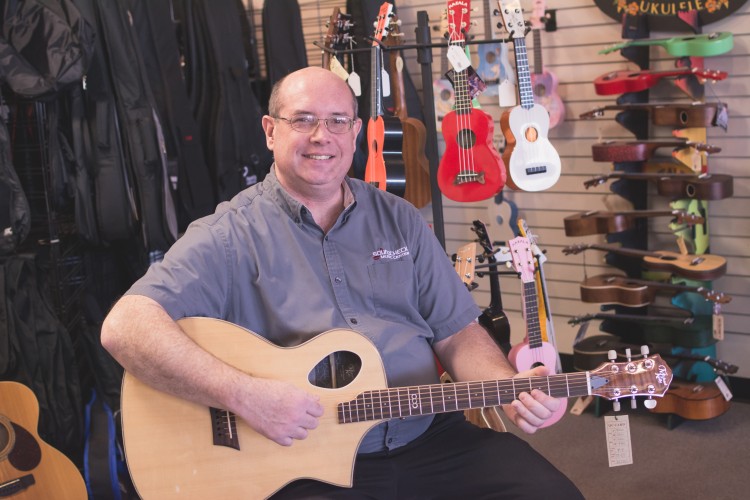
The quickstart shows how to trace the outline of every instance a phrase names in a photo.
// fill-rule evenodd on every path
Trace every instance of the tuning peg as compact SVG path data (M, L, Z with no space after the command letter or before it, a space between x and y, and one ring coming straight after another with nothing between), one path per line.
M631 409L636 409L637 407L637 402L634 395L633 397L632 395L631 400Z
M640 348L641 353L645 359L648 356L650 352L648 345L642 345Z
M612 402L613 408L613 409L615 412L619 412L621 409L621 405L618 399Z
M655 401L650 395L648 399L644 400L644 406L648 409L652 409L656 407L657 403L656 399Z
M608 353L608 358L611 362L615 362L617 358L617 354L615 350L609 350Z
M630 362L632 357L631 353L631 349L630 348L626 348L625 351L627 361Z

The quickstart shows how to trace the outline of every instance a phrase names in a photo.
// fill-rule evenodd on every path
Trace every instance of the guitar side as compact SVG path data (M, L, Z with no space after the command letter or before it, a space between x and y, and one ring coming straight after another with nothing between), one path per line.
M185 318L178 322L187 335L200 346L225 362L256 377L288 381L319 397L324 409L319 426L305 440L297 441L290 447L283 447L259 434L237 417L236 422L239 449L213 444L212 421L208 408L155 390L126 373L122 393L122 412L125 453L133 481L140 496L145 499L181 498L265 498L295 479L310 478L342 486L351 486L354 461L359 444L366 432L381 420L338 425L336 406L338 402L352 399L365 390L387 387L385 373L376 348L369 340L348 330L330 330L295 348L281 348L245 329L224 321L206 318ZM351 384L339 389L321 389L308 382L308 374L319 361L333 352L340 351L342 344L362 359L362 368ZM279 355L283 355L283 371L279 367Z
M561 163L559 155L548 139L547 134L549 127L549 115L543 107L536 104L527 109L521 106L517 106L510 110L505 112L501 118L501 127L506 140L506 148L503 156L508 169L508 185L514 189L520 189L526 191L540 191L550 188L558 181L561 171Z
M45 498L68 500L84 500L88 497L84 481L77 467L61 452L44 442L38 435L39 405L35 395L29 388L19 382L0 382L0 497L10 497L14 500L35 500ZM31 476L28 480L21 479L25 476ZM22 484L32 480L33 484Z

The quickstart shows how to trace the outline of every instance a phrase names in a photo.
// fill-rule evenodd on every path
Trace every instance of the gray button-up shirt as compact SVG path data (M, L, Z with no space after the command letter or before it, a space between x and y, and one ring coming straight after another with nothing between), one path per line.
M216 213L195 221L167 253L163 261L154 265L127 293L148 296L162 305L174 320L191 315L224 319L253 331L282 346L295 346L331 328L350 328L367 336L379 348L390 387L439 383L432 344L455 333L481 314L423 217L411 204L358 180L346 179L345 189L347 205L330 231L325 235L306 208L281 188L273 168L265 180L217 207ZM359 449L360 453L400 447L423 433L432 421L431 415L390 420L369 431Z

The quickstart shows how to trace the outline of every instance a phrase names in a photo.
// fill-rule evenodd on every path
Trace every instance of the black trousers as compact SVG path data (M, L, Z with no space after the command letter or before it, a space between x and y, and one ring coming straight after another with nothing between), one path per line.
M480 428L466 421L462 412L437 415L431 427L421 436L406 446L390 451L359 455L355 463L353 488L343 488L312 480L294 481L279 491L272 499L435 499L550 499L563 500L584 498L572 482L523 440L510 433Z

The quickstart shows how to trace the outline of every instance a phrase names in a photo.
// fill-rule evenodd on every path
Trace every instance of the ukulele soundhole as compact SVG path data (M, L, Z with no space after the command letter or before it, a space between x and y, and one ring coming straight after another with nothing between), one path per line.
M308 375L308 381L317 387L331 389L344 387L348 385L356 378L360 371L362 366L362 359L356 354L349 351L338 351L330 354L318 362Z
M541 84L538 84L534 86L534 94L539 97L543 97L547 95L547 91L546 86Z
M532 127L528 127L524 132L524 135L527 141L531 143L535 142L538 138L538 132L536 128Z
M463 129L458 133L457 140L457 144L463 149L469 149L473 148L476 142L476 135L473 130L467 129Z

